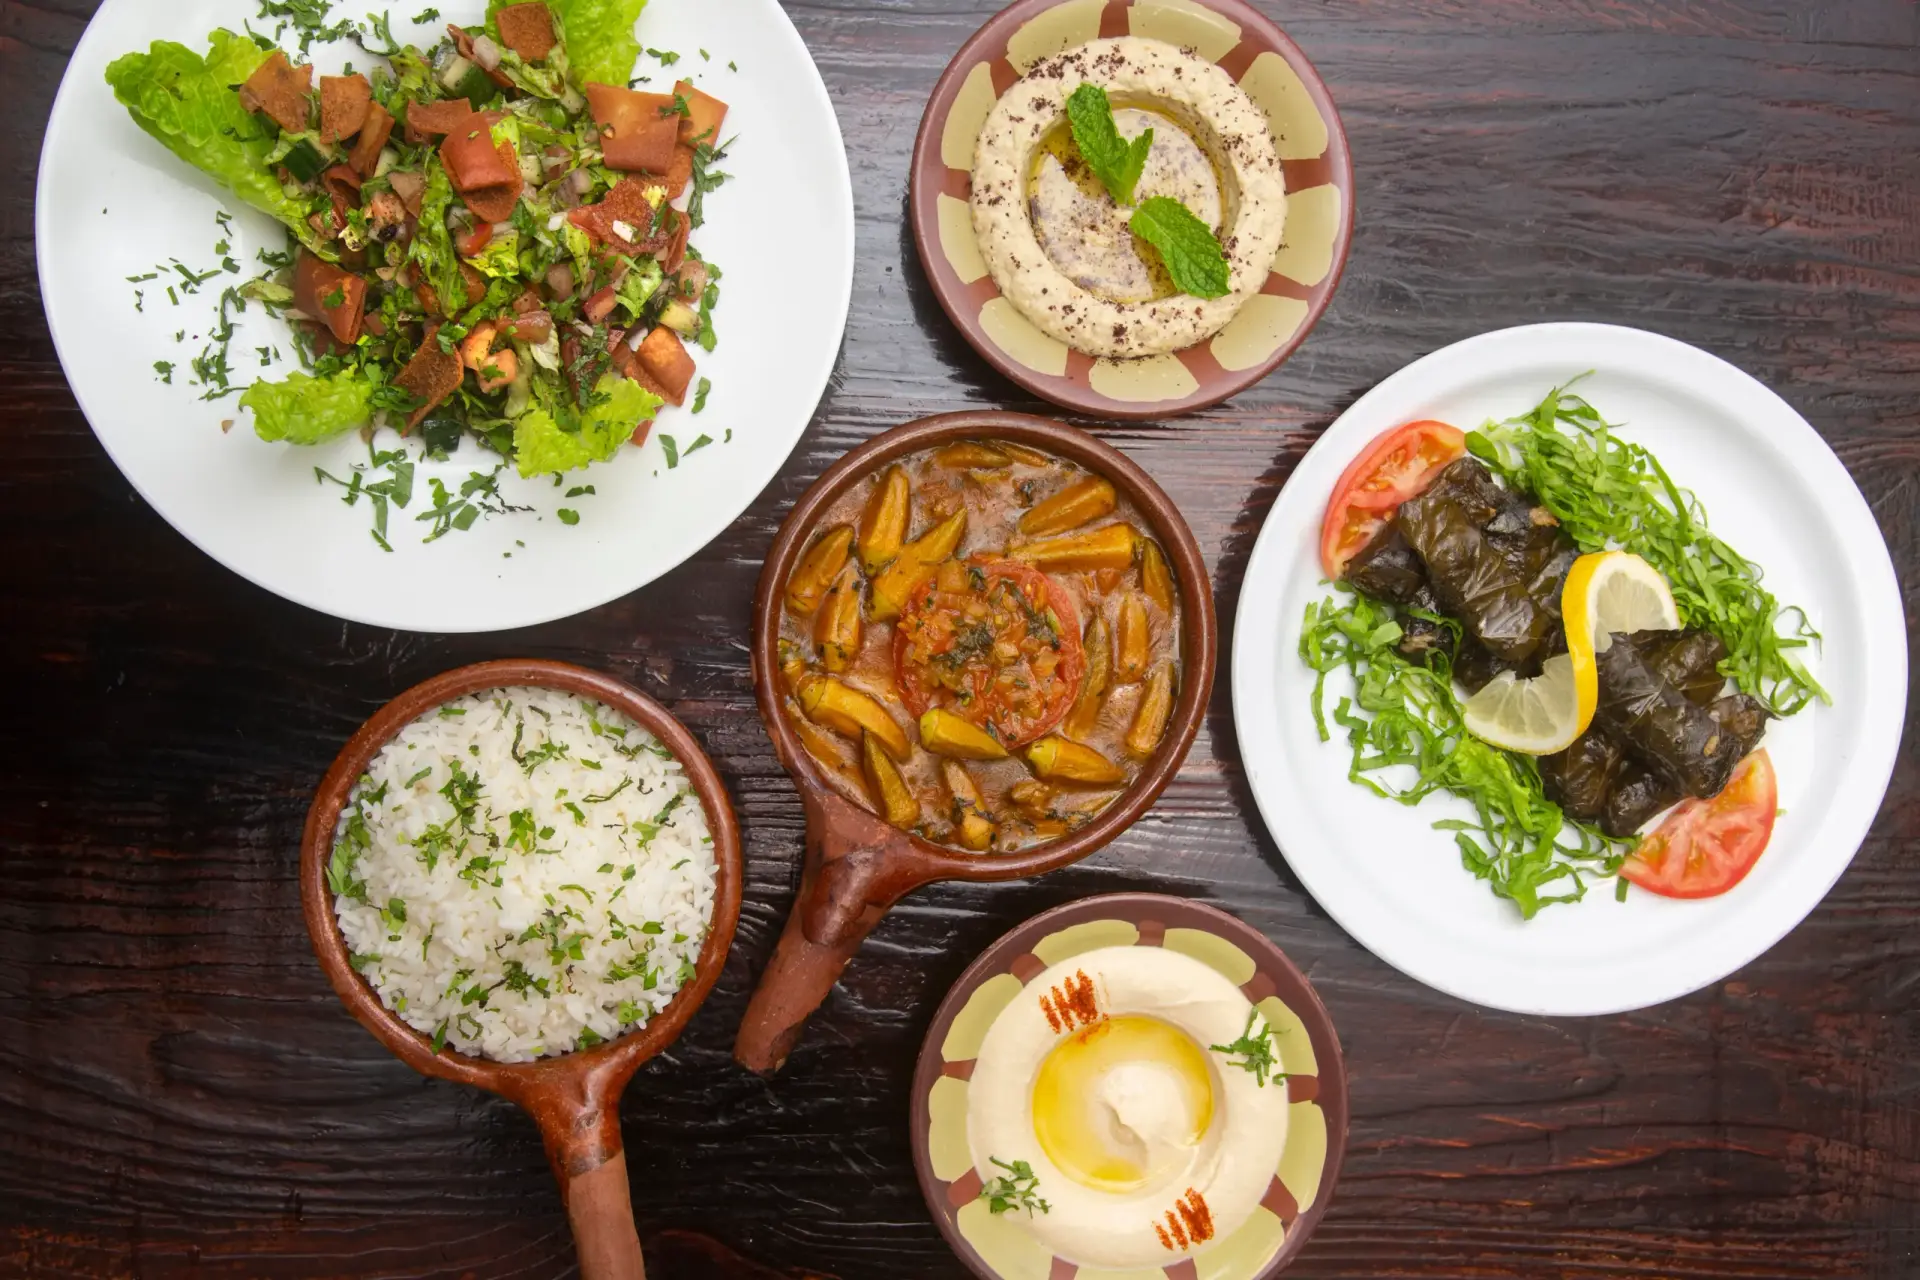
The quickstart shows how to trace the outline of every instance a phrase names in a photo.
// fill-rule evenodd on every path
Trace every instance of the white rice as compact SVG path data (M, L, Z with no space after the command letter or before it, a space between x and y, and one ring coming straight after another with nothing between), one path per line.
M340 927L355 964L387 1006L417 1030L464 1053L513 1063L584 1048L644 1025L691 976L714 910L715 862L704 810L678 760L629 718L596 702L551 689L511 688L458 699L414 721L384 747L354 789L341 820L329 872Z

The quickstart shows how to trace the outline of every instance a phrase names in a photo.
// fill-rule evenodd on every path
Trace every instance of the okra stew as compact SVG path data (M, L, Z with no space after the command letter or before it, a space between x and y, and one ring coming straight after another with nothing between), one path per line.
M1143 517L1110 481L1074 463L1008 440L959 441L909 455L856 484L826 510L786 583L779 650L786 713L805 749L842 791L898 827L937 844L978 852L1014 852L1062 837L1089 823L1129 788L1166 735L1182 676L1180 593L1167 557Z

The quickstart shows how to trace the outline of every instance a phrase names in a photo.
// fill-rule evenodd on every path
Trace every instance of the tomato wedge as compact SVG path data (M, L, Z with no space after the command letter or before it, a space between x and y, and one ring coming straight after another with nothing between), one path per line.
M1690 799L1682 803L1652 833L1642 838L1634 854L1621 865L1620 874L1636 886L1663 896L1688 899L1716 896L1727 891L1744 879L1767 846L1777 813L1777 781L1768 753L1761 748L1741 762L1727 786L1712 799Z
M1445 423L1424 419L1394 428L1377 437L1344 471L1333 489L1321 530L1321 557L1324 571L1329 579L1339 579L1348 560L1362 548L1402 503L1424 491L1440 470L1466 453L1465 433Z

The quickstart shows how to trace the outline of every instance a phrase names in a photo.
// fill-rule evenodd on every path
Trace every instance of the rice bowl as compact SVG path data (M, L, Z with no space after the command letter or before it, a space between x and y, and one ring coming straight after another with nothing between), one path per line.
M706 814L680 761L633 720L597 701L550 688L493 689L446 702L405 726L373 757L340 813L326 876L340 930L354 966L389 1010L440 1047L503 1062L521 1062L587 1048L646 1025L693 976L714 912L716 863Z

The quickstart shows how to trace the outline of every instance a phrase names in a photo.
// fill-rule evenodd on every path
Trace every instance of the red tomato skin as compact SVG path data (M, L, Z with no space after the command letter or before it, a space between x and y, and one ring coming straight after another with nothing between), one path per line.
M1723 895L1744 880L1768 845L1778 809L1777 778L1766 750L1756 750L1741 763L1727 787L1713 799L1688 799L1670 813L1621 866L1620 875L1643 890L1669 898L1694 900ZM1752 851L1741 850L1738 862L1725 867L1695 866L1694 844L1723 836L1748 837ZM1666 865L1677 849L1687 864L1675 869Z
M463 238L459 246L460 256L467 258L475 257L484 250L493 238L493 227L491 223L482 222Z
M1420 420L1390 429L1374 439L1344 470L1333 488L1322 525L1320 546L1323 570L1329 579L1338 580L1350 555L1364 545L1365 539L1341 552L1348 511L1377 512L1377 518L1368 521L1369 533L1388 520L1401 503L1423 492L1440 470L1466 453L1465 434L1458 429L1437 420ZM1367 489L1366 484L1407 442L1418 441L1424 450L1430 443L1437 444L1436 459L1412 480L1381 489Z

